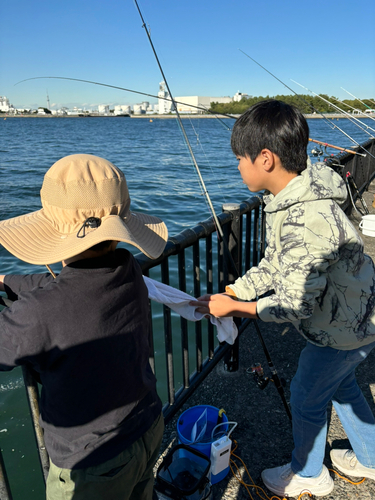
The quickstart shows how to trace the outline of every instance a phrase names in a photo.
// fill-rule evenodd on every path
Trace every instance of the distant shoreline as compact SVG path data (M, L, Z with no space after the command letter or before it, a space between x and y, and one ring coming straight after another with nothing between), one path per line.
M129 117L123 116L91 114L83 116L75 115L49 115L27 114L12 114L0 113L0 119L15 118L35 118L50 119L79 118L110 118L125 119L129 118L134 119L147 119L151 120L156 119L175 119L177 115L157 115L159 114L151 115L132 115ZM348 116L341 114L335 114L323 114L324 116L317 114L306 114L304 115L306 119L323 119L323 118L336 120L339 119L347 119L353 116L354 117L368 118L371 116L359 115L352 115ZM183 119L213 119L218 118L223 119L229 117L221 114L208 114L204 115L190 114L182 114L179 116ZM237 118L241 115L231 115L235 118Z

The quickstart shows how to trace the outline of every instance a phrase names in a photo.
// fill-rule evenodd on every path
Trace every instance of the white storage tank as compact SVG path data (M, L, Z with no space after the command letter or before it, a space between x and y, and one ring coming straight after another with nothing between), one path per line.
M114 115L119 116L117 115L122 115L129 114L130 116L131 110L131 109L129 105L116 105L114 108Z
M101 114L109 114L109 105L98 105L98 113Z
M142 108L142 104L134 104L133 107L134 115L137 115L144 114L145 111Z

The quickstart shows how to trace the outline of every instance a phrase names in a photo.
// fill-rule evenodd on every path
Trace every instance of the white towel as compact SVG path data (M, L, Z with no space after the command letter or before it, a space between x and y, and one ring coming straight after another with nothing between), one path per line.
M148 289L148 294L149 298L155 301L166 305L183 317L191 321L200 321L205 315L196 311L194 306L189 305L189 302L198 300L186 293L172 287L143 276L146 285ZM217 328L217 336L220 342L225 341L232 346L238 334L238 331L232 317L218 318L210 315L210 320Z

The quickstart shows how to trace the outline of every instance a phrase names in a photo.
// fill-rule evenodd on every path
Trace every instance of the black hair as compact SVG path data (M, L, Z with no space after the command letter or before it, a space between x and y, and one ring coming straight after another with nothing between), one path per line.
M278 100L269 99L256 103L238 118L234 125L231 138L231 145L233 153L237 156L248 157L253 163L263 149L268 149L279 157L283 168L290 172L300 172L306 169L307 159L307 148L309 137L309 128L306 120L301 112L295 107Z
M103 251L108 248L112 244L112 240L108 240L101 242L89 248L89 250L97 252L99 252Z

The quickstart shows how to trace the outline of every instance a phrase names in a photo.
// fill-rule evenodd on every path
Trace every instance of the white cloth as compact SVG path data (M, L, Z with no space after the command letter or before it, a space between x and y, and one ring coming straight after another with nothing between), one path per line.
M166 305L183 317L191 321L200 321L205 315L196 311L194 306L189 305L189 302L198 300L186 293L165 284L158 282L147 277L143 276L146 285L148 289L148 294L149 298L155 301ZM238 331L232 317L218 318L210 315L210 320L217 328L217 337L220 342L225 341L232 346L238 334Z

